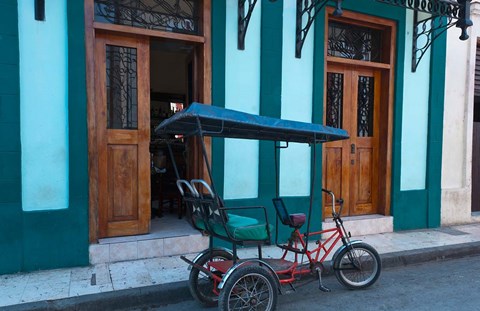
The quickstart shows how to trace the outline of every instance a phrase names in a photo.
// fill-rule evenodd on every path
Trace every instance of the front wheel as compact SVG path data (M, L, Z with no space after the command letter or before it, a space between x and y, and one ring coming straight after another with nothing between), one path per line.
M219 295L219 310L225 311L246 310L257 310L266 311L275 310L277 302L278 291L277 282L269 271L265 268L255 265L248 265L237 268L229 277Z
M334 261L334 269L336 277L341 284L351 289L359 289L368 287L375 283L380 275L381 271L381 260L376 250L371 246L365 243L360 243L347 246L337 256Z

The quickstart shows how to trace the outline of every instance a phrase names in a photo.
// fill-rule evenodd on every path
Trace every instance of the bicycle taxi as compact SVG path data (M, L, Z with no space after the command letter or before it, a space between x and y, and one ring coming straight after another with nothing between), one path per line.
M314 201L317 144L349 138L346 131L321 125L260 116L212 106L194 103L187 108L161 123L155 130L157 134L195 136L199 138L210 183L200 179L187 180L181 179L177 172L177 185L187 208L187 218L193 227L209 234L209 247L191 260L181 257L190 266L189 287L193 297L206 307L218 305L220 310L276 310L277 295L285 292L284 286L288 285L295 290L294 283L307 276L318 279L320 291L331 291L322 284L321 274L324 269L322 264L338 243L342 243L332 256L332 268L339 282L350 289L365 288L375 283L381 273L381 260L376 250L366 243L350 240L351 234L345 230L341 217L343 199L336 200L333 192L322 189L331 198L333 219L336 228L311 232L311 218ZM263 206L226 207L216 191L204 140L208 136L272 141L275 157L276 198L271 198L276 215L274 228L268 221L267 208ZM306 213L291 214L279 194L279 149L287 148L289 143L306 143L312 148L312 174L309 206L305 208ZM272 233L275 232L275 243L282 251L282 257L275 259L262 257L262 246L272 244ZM258 256L254 258L238 258L237 246L258 246ZM285 243L278 242L278 229L281 224L290 228L293 232ZM231 243L232 250L214 246L214 237ZM244 210L256 211L256 217L241 216ZM336 203L341 207L337 212Z

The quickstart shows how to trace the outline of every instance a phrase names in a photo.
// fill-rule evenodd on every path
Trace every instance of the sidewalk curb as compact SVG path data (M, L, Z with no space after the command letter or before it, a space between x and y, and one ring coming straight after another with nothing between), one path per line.
M78 296L55 300L50 300L21 304L4 307L0 307L0 311L51 311L55 310L70 311L92 311L123 310L125 309L153 305L162 305L178 303L185 300L189 300L193 299L189 291L187 281L156 285L120 290L102 293Z
M78 311L85 310L92 311L121 310L129 308L139 308L146 306L174 304L185 300L189 300L193 299L190 294L187 281L171 283L116 291L61 299L36 302L16 305L5 307L0 307L0 311L52 311L56 310L73 311ZM428 262L462 258L475 255L480 255L480 242L466 243L412 250L381 254L383 268L391 268L424 263ZM333 274L330 263L326 263L324 274L329 275Z

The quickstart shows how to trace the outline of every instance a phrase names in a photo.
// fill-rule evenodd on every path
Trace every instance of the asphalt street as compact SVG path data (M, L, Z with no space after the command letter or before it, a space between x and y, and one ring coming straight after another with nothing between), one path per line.
M343 288L333 275L325 278L323 283L333 291L329 293L320 292L317 288L317 283L313 282L290 293L279 297L277 310L285 311L290 310L413 310L453 310L457 311L468 310L480 310L480 256L451 260L431 262L423 264L398 267L384 270L376 284L366 290L350 290ZM162 306L146 306L128 310L131 311L148 311L217 310L201 308L193 299L181 303Z

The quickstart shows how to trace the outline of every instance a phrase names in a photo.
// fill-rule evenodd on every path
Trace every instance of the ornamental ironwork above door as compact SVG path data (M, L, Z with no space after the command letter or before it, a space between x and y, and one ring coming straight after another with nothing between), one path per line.
M360 26L337 22L331 21L328 25L328 44L327 55L336 57L375 62L381 62L381 31Z
M201 6L201 1L197 0L95 0L95 21L99 22L136 27L157 30L199 35L199 9Z

